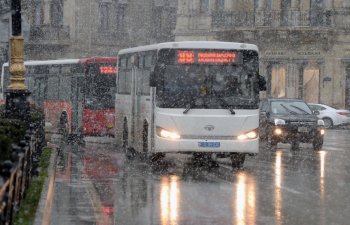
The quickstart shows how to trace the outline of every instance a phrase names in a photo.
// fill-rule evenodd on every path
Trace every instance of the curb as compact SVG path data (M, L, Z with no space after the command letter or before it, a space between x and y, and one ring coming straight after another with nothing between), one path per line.
M58 149L57 151L57 146L52 145L48 145L48 147L52 148L52 151L50 159L50 163L48 169L48 176L45 181L40 198L37 209L33 225L49 225L51 220L51 215L52 207L54 182L55 178L55 174L57 155ZM49 192L50 188L52 190Z

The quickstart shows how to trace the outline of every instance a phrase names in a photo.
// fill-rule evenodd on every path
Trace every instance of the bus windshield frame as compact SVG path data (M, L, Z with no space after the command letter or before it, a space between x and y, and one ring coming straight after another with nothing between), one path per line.
M184 108L207 109L225 109L229 108L236 109L258 109L259 95L258 78L259 74L258 53L252 50L245 50L191 49L161 49L158 53L158 59L155 68L155 74L157 82L156 105L161 108ZM190 52L187 58L179 58L179 52L182 53ZM199 57L200 52L201 54L209 57L205 59ZM232 55L236 58L226 58Z

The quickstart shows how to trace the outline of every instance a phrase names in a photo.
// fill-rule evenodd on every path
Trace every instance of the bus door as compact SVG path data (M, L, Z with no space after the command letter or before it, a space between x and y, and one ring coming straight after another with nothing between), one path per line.
M136 143L138 150L142 145L142 130L143 126L142 119L143 118L142 113L143 113L142 106L143 102L141 101L143 100L142 95L142 77L143 73L142 69L139 68L135 66L134 72L135 76L134 75L135 83L135 96L134 98L135 100L133 104L134 112L133 118L134 117L133 121L135 121L134 128L135 133L134 134L134 143Z
M138 107L140 100L138 93L137 95L138 83L139 71L137 67L134 65L133 64L132 71L132 76L131 103L132 108L131 109L131 131L130 135L131 139L131 143L136 143L137 139L138 127L139 107ZM134 148L138 146L133 146Z
M84 75L77 75L79 76L74 76L71 81L72 85L72 93L71 97L72 105L72 133L75 134L80 134L82 133L83 121L83 116L84 96L84 83L85 85L84 79Z

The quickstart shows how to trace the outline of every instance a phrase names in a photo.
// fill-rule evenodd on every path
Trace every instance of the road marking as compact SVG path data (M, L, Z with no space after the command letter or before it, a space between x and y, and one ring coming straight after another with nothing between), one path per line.
M54 155L51 157L50 162L50 166L51 164L53 168L49 168L50 170L49 174L50 178L47 196L46 199L45 206L43 210L43 212L42 225L50 225L51 223L51 219L52 205L54 193L55 181L56 166L57 152L55 151Z

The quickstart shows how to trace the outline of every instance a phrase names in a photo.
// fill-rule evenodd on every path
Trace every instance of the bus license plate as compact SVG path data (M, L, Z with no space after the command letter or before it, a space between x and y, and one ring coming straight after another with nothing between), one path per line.
M198 142L198 146L202 148L219 148L220 146L220 142Z
M307 127L298 127L298 132L308 132L309 131Z

